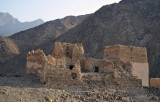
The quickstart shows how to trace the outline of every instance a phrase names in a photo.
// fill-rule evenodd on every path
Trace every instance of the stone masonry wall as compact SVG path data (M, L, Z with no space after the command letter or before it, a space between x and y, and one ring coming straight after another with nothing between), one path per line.
M160 78L150 78L150 87L157 88L159 88L160 90Z
M73 86L80 86L82 85L81 76L79 64L79 62L78 62L74 65L75 67L71 70L72 69L62 68L56 68L52 66L45 66L46 70L45 71L45 79L46 85L55 87L56 88L72 87Z
M73 44L69 43L55 42L54 50L52 56L56 58L60 58L65 56L66 57L76 59L80 59L78 60L83 59L85 58L84 53L83 45L81 44Z
M117 85L121 87L127 88L132 87L141 87L141 85L147 86L148 84L148 68L146 49L144 48L131 47L131 46L127 47L127 46L118 45L109 47L106 47L104 51L104 59L85 58L84 53L83 45L81 44L72 44L68 43L56 42L54 48L54 50L52 54L47 56L40 50L29 52L27 55L27 63L26 65L27 69L27 73L31 73L38 76L40 78L41 82L48 86L52 86L56 88L60 88L76 86L84 86L97 85L101 87L103 85Z
M110 70L108 70L109 68L114 69L113 63L107 60L103 59L96 59L92 58L88 58L84 60L84 68L85 72L95 72L102 73L106 73Z
M66 61L65 57L61 58L54 58L50 55L46 56L41 50L36 50L38 51L33 51L28 53L27 56L27 63L26 65L27 69L27 73L31 73L38 76L40 78L41 82L49 86L53 86L58 88L62 87L77 86L82 84L81 77L80 67L80 63L79 60L74 61L73 65L75 66L71 69L68 69L66 66Z
M149 67L148 63L147 52L146 48L132 46L116 45L114 46L106 46L104 52L104 59L109 59L110 61L119 60L125 62L130 62L132 66L132 75L137 77L138 79L142 79L142 85L145 86L149 86Z
M104 52L104 58L111 59L118 59L125 62L129 61L130 62L135 62L144 63L148 63L147 55L147 51L146 48L132 46L116 45L114 46L106 46Z
M47 58L43 52L44 51L39 50L35 51L33 49L31 53L30 51L27 55L27 61L26 65L27 69L27 73L31 73L34 74L43 79L44 75L44 66L47 62L48 64L47 59Z

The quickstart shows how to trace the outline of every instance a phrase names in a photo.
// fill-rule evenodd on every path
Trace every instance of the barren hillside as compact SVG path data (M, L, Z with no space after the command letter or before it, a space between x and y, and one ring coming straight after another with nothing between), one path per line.
M75 28L70 30L61 36L56 39L56 41L68 42L75 43L82 43L84 46L86 52L86 56L89 56L98 58L102 58L103 56L103 52L104 46L109 45L121 44L126 45L132 45L137 46L146 47L148 51L148 57L150 68L150 76L155 77L160 77L160 74L158 70L160 69L160 52L159 54L160 46L160 33L159 35L160 29L159 30L160 22L160 0L122 0L120 3L116 4L108 5L104 6L101 8Z
M34 28L29 29L15 34L5 39L12 39L12 42L13 40L16 47L17 47L20 53L19 53L13 57L9 57L11 56L7 54L4 55L3 53L7 53L6 51L2 52L0 52L0 54L3 54L3 56L7 57L8 55L8 59L0 63L0 73L7 74L18 74L25 75L26 73L26 67L25 69L26 63L26 53L31 50L33 49L37 49L41 48L41 49L45 48L46 45L45 44L53 45L53 41L59 36L70 29L74 27L80 23L87 17L90 15L83 15L81 16L76 16L78 17L73 16L69 16L62 19L59 19L52 21L47 22L41 25ZM8 42L3 42L6 44L8 44ZM3 43L1 42L0 42L1 45ZM0 57L2 58L1 56Z

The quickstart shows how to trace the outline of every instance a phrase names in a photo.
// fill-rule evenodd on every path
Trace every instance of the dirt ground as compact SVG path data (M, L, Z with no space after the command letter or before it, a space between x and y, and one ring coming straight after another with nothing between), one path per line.
M1 76L0 79L0 102L158 102L160 97L160 90L151 88L145 88L125 89L118 89L114 87L110 86L101 88L89 88L91 87L85 88L74 88L56 89L47 87L40 83L36 76L28 75L26 76L21 77L17 76Z

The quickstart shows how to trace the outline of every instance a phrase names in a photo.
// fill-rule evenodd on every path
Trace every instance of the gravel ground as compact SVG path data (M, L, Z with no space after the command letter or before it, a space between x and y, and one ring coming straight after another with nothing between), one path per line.
M106 88L79 88L57 89L51 88L44 86L39 81L36 77L29 75L24 77L14 76L6 76L0 77L0 102L158 102L160 97L160 90L156 89L147 88L129 89L119 89L111 87L110 86Z

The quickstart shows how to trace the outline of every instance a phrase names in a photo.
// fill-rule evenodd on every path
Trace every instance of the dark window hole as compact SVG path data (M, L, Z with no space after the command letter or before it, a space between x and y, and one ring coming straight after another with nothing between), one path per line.
M69 69L72 70L74 66L75 65L69 65Z
M99 72L99 67L96 66L94 70L94 72Z

